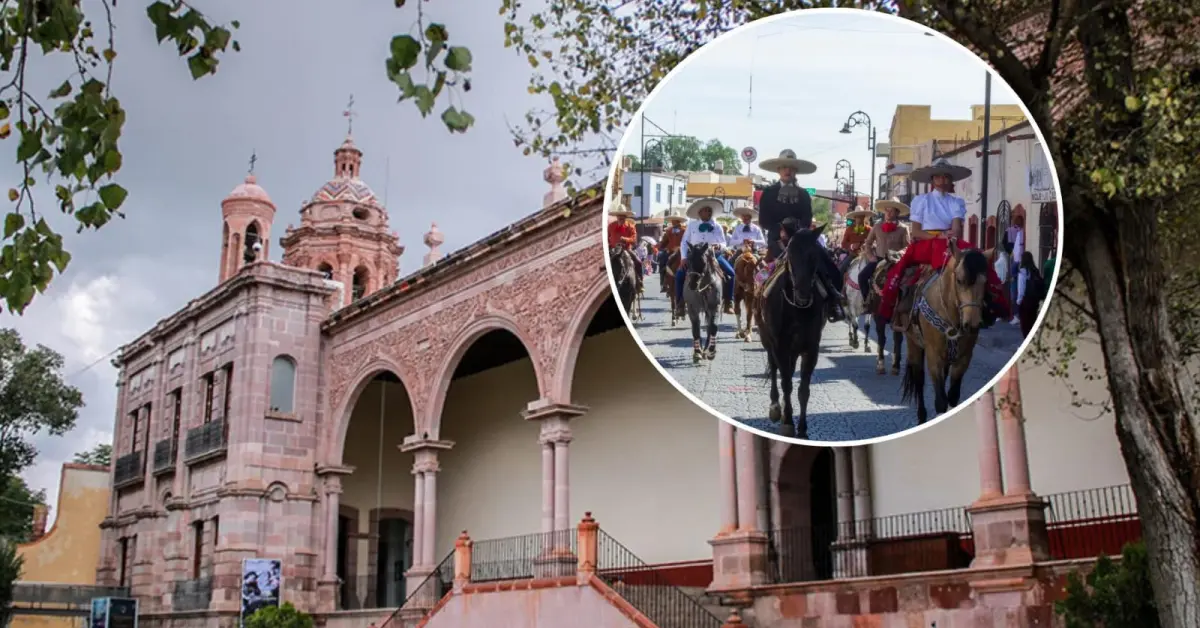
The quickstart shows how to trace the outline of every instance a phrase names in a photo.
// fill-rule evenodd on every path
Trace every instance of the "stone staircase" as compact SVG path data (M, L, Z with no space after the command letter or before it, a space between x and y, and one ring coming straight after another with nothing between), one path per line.
M710 595L704 587L679 587L683 592L694 599L706 610L723 621L728 618L731 613L736 610L747 628L757 628L752 609L745 609L725 604L718 596Z

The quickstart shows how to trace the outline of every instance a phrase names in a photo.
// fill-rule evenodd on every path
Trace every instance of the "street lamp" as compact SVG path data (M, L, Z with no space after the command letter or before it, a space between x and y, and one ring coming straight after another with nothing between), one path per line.
M851 114L848 118L840 132L844 134L850 134L852 129L859 126L862 126L868 129L868 149L870 153L871 165L871 170L870 181L875 181L876 149L876 130L871 121L869 115L860 110ZM871 201L873 202L877 193L873 190Z

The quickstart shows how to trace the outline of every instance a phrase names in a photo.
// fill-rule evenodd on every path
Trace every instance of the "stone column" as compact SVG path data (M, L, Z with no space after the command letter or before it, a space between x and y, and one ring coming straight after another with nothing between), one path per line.
M718 535L709 541L713 549L713 580L709 587L710 592L725 592L744 591L750 587L766 583L768 579L768 537L764 531L758 529L758 497L755 460L759 451L754 435L748 431L737 429L734 435L733 461L735 472L737 527L733 532ZM725 465L725 455L721 462Z
M966 510L970 516L976 554L971 566L977 568L1029 564L1049 559L1049 552L1045 510L1047 503L1032 491L1030 485L1020 401L1019 380L1015 368L1005 374L998 387L1004 401L1004 414L1005 458L1010 484L1008 494L1002 494L998 451L987 464L987 473L983 475L984 494ZM987 397L992 396L990 391L979 403L985 402L990 418L990 437L995 443L995 407ZM981 461L981 472L985 466Z
M437 473L440 469L436 456L430 452L421 452L427 455L419 457L418 462L422 467L421 472L424 488L424 504L422 522L423 527L422 548L422 564L431 567L436 566L437 560L435 555L436 541L436 483Z
M541 531L544 535L554 532L555 520L555 448L552 442L540 441L542 460L542 486Z
M422 565L424 554L423 548L424 534L424 519L425 503L424 492L425 486L423 474L414 464L411 474L414 478L413 536L413 555L412 560L413 566Z
M406 574L408 581L408 590L413 591L436 567L441 557L436 556L436 476L440 468L438 461L439 452L451 449L455 443L451 441L428 439L413 435L405 438L399 448L401 452L414 454L413 474L414 478L414 552L413 565Z
M856 538L865 540L873 537L873 519L872 496L869 466L869 446L864 445L853 447L851 453L853 486L854 484L854 507L858 527L855 534Z
M718 420L719 468L720 475L719 484L721 511L720 528L718 532L718 536L726 535L735 531L738 527L737 496L735 450L735 436L736 428L731 424L722 420Z
M318 607L321 612L332 612L336 609L340 579L337 573L338 549L338 531L340 496L342 492L341 476L352 474L354 467L335 465L319 465L316 470L317 475L323 482L325 523L324 527L325 533L323 546L324 562L323 574L318 582Z
M522 415L524 419L539 422L541 427L539 442L542 459L543 488L541 510L543 531L570 534L572 527L570 522L569 445L572 439L569 423L573 419L586 413L587 407L569 404L553 403L543 398L528 404Z
M834 458L837 512L837 541L842 542L850 540L855 536L854 531L855 518L854 511L854 487L851 482L856 479L852 474L850 450L845 447L833 447Z
M978 449L980 480L980 502L993 499L1003 494L1000 455L995 412L995 402L993 392L988 389L975 403L975 409L978 434Z
M1005 494L1010 496L1029 495L1034 494L1031 485L1018 367L1014 365L1000 380L997 387L1000 399L1000 431L1003 444L1003 467L1005 475Z
M759 531L757 524L758 497L757 484L755 476L755 459L758 454L754 434L744 430L736 430L736 452L735 456L736 470L738 530L748 532Z

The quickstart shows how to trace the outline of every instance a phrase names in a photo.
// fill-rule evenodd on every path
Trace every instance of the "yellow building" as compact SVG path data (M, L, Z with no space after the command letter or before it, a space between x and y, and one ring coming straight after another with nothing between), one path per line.
M102 466L78 464L64 464L61 476L56 517L52 529L45 531L46 511L43 506L35 510L33 540L17 546L17 551L23 560L21 578L14 588L14 614L10 628L74 628L86 625L92 597L124 596L122 591L94 587L101 546L101 524L110 506L110 469Z
M903 196L906 176L914 168L926 165L932 159L917 147L933 147L936 152L947 152L981 139L984 133L985 106L973 105L968 119L932 119L930 105L897 105L889 132L889 150L887 172L892 196ZM991 105L991 132L995 133L1025 121L1025 116L1018 105Z

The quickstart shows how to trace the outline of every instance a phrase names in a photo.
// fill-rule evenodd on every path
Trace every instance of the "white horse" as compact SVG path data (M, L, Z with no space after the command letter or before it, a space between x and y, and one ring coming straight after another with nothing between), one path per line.
M847 302L847 324L849 328L849 341L851 348L857 349L859 345L859 329L863 331L863 338L864 352L870 353L870 334L872 318L870 314L865 311L865 305L858 281L859 275L868 262L866 256L860 254L851 263L847 269L844 283Z

